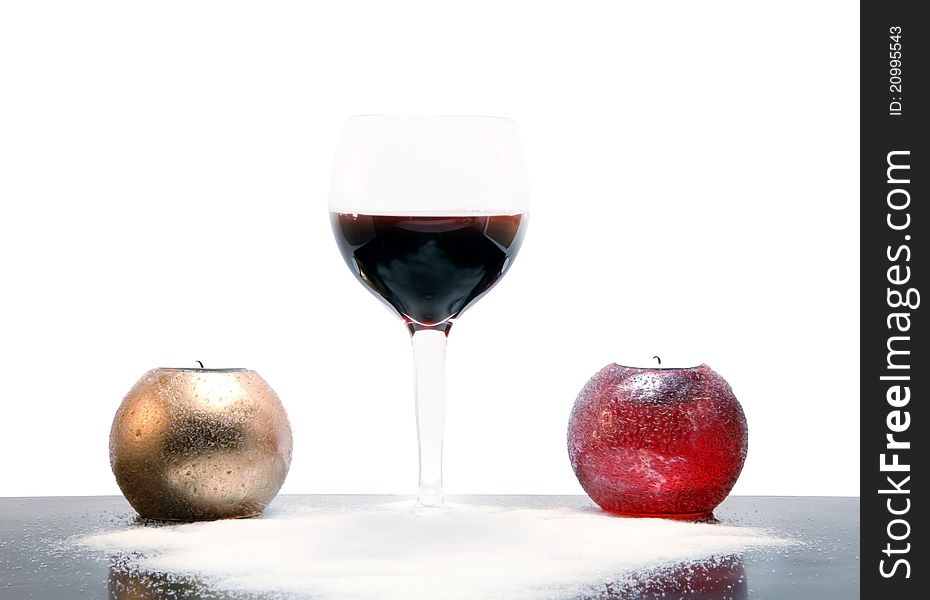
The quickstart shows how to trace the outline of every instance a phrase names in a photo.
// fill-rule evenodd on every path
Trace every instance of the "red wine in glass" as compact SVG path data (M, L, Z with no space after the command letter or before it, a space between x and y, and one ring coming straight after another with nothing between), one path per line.
M472 303L493 287L509 267L523 240L527 219L525 214L501 215L440 215L418 216L331 213L332 224L338 246L348 266L361 282L397 312L413 330L440 325L454 319Z
M445 412L445 348L453 320L493 287L508 269L523 241L530 206L526 172L516 126L509 118L486 116L358 115L348 119L334 161L328 206L335 237L342 256L356 278L406 323L413 349L419 464L418 505L442 506L442 455Z

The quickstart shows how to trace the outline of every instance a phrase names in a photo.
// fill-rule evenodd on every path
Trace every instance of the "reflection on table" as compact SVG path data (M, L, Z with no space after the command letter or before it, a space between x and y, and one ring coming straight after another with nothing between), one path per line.
M749 598L747 578L743 562L739 556L727 556L697 563L691 563L640 575L634 575L631 582L605 585L603 594L592 597L600 600L609 600L633 598L667 598L695 600L745 600Z
M685 564L652 572L643 572L613 583L593 583L589 586L594 592L583 596L584 600L605 600L667 598L694 600L745 600L749 598L747 579L742 559L737 556L729 556L701 562ZM192 599L207 596L218 599L227 597L222 591L211 589L206 582L193 578L137 569L128 566L128 557L114 557L110 563L108 575L108 595L111 600L160 600L166 597L181 599ZM265 595L236 592L234 596L237 600L261 600Z
M184 578L163 573L144 571L127 566L126 557L112 559L109 567L107 584L108 596L111 600L161 600L167 597L183 599L188 598L200 598L207 587L203 583L191 578Z

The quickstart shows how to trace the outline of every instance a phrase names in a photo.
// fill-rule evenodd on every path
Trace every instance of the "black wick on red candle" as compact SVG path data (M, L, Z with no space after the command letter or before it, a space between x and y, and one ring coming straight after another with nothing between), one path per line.
M657 360L659 365L661 366L661 361L660 357L656 356L653 356L653 358Z
M198 360L194 362L197 362L199 364L199 368L203 369L204 367L203 362Z

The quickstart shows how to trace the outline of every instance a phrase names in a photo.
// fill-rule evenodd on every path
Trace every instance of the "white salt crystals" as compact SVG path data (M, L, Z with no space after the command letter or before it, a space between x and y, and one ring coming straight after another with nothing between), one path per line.
M155 527L134 525L125 529L83 538L80 543L115 557L132 568L196 579L216 590L307 596L320 599L403 600L426 598L440 600L533 599L597 595L640 572L727 557L754 548L788 545L792 542L755 529L715 524L612 517L593 508L542 508L451 505L441 509L419 509L407 502L355 508L314 508L309 499L280 508L276 502L262 519L220 521Z

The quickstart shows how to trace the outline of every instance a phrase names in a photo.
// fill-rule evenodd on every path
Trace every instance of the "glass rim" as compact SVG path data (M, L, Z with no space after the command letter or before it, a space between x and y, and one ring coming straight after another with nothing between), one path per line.
M347 120L360 119L400 119L423 120L493 120L512 123L516 123L513 119L509 117L497 115L465 114L435 114L413 113L362 113L349 115Z

